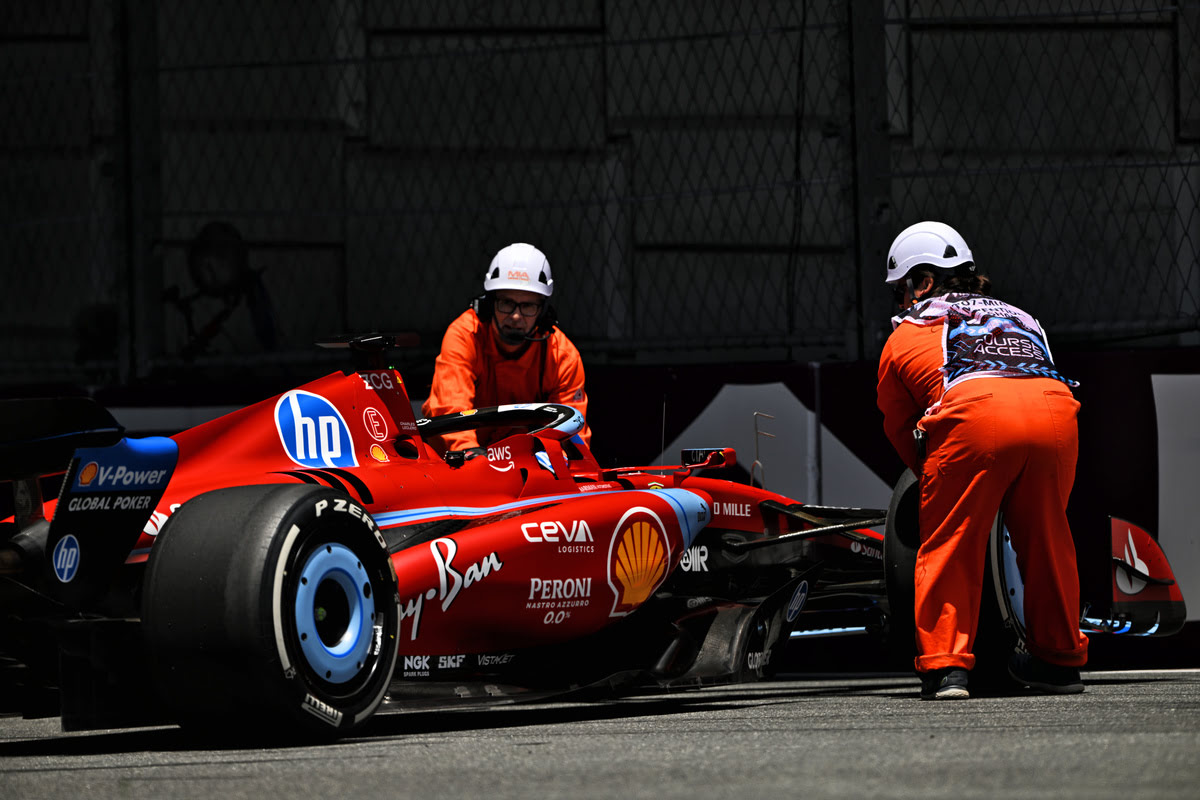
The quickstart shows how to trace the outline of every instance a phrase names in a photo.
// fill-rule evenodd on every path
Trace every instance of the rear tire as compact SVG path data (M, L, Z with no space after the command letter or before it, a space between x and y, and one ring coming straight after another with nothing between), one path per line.
M172 515L151 552L144 585L143 622L156 690L175 718L186 726L203 732L294 739L332 739L362 727L384 699L396 660L400 612L395 576L384 542L368 513L344 494L323 487L288 485L234 487L205 493L184 504Z
M915 568L917 552L920 544L919 525L919 490L917 478L910 470L906 470L897 481L888 508L883 549L886 591L889 609L886 641L889 666L898 669L912 669L916 651L914 604L915 604Z

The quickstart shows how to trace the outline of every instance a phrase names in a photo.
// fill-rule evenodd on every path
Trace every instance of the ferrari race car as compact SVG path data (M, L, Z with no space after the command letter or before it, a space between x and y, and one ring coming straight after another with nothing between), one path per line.
M14 515L0 527L0 710L61 717L64 731L176 722L203 731L327 739L360 729L376 711L615 692L750 680L772 673L790 639L838 630L872 630L911 642L913 491L902 482L888 511L805 505L762 488L700 474L735 462L731 448L685 450L679 466L602 468L577 435L584 421L574 409L550 403L501 406L417 420L399 372L384 366L391 336L369 335L343 340L358 364L176 435L129 439L106 410L83 398L0 401L0 480L12 485ZM1128 589L1148 587L1150 600L1094 622L1097 629L1166 634L1183 625L1182 599L1153 540L1139 530L1135 557L1122 556L1113 571ZM481 451L439 451L433 445L443 433L501 427L507 434ZM1010 599L1002 601L996 630L1019 640L1021 609ZM1015 571L1001 548L996 550L998 593L1008 598Z

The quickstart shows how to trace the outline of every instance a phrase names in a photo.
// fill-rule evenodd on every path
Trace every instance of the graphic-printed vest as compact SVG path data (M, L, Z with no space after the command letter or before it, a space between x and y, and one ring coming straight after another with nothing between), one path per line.
M961 293L951 293L923 300L891 320L894 328L901 324L933 325L943 324L943 362L944 386L946 390L966 380L983 377L1048 377L1074 387L1079 385L1057 372L1044 331L1036 319L1019 308L985 295Z

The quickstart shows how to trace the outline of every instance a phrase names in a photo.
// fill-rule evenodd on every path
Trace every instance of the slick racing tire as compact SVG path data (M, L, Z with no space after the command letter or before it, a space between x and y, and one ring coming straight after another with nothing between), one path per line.
M895 485L888 509L883 546L886 594L889 608L886 640L889 666L899 669L911 669L916 653L914 606L915 600L915 570L917 553L920 543L918 518L919 502L918 482L911 470L906 470Z
M897 668L911 666L916 655L915 612L915 566L920 543L919 524L919 486L916 476L907 469L895 485L889 506L883 550L889 611L888 639L889 657ZM1002 613L999 598L1012 594L1011 579L1004 575L1002 550L998 548L1006 533L1001 512L993 522L981 590L978 622L973 648L977 660L969 678L972 691L1003 691L1011 685L1007 673L1007 659L1021 637L1022 628L1012 622L1005 621L1012 613ZM996 554L1001 554L1000 569L994 568Z
M152 549L144 582L142 619L155 690L174 718L186 727L208 734L311 740L333 739L362 727L383 700L395 666L400 613L395 574L383 540L368 513L346 495L325 487L288 485L232 487L199 495L174 512Z

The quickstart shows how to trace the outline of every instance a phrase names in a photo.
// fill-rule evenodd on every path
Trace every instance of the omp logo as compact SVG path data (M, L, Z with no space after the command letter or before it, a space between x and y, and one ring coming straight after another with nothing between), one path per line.
M530 279L527 271L509 269L507 272L507 278L510 280L519 280L528 282Z
M90 485L97 475L99 470L99 465L94 460L85 465L80 471L78 477L78 482L80 486L86 486Z
M661 519L647 507L636 507L628 510L618 523L611 539L608 561L608 581L615 598L610 616L624 616L642 604L664 580L670 556L669 542Z
M77 540L73 535L67 534L55 546L52 553L52 563L55 575L63 583L70 582L76 575L80 559L80 548Z
M276 426L283 446L290 459L303 467L355 467L357 463L350 431L338 410L324 397L301 390L292 390L283 395L277 403L275 411Z

